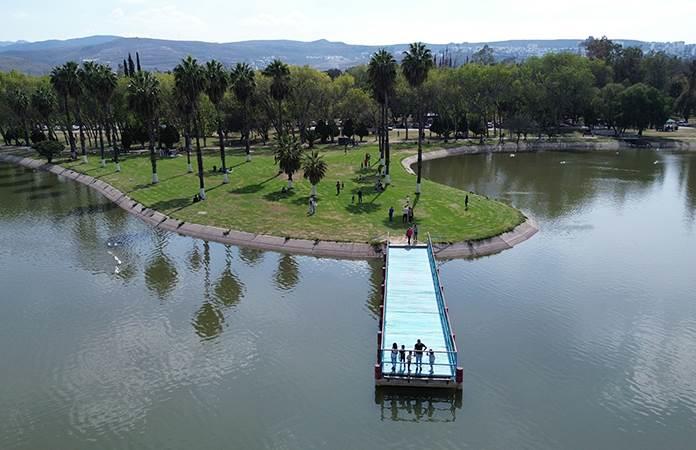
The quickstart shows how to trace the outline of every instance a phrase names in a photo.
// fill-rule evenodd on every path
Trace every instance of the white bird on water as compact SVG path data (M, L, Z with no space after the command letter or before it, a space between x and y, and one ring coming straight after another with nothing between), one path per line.
M566 161L564 160L560 162L561 165L565 165L566 163Z
M516 155L513 153L512 152L509 156L509 157L514 158Z

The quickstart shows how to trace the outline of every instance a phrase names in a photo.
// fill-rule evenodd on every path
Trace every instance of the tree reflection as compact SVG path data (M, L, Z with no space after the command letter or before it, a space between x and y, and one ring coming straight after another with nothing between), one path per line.
M196 313L193 320L193 326L197 335L203 339L208 340L218 338L224 329L225 317L224 311L228 308L235 306L240 300L243 295L244 287L232 270L232 253L229 246L225 246L225 266L220 276L211 287L210 272L210 246L209 242L204 242L201 262L204 269L204 301L201 307Z
M258 264L262 260L264 252L262 250L245 247L239 247L239 256L248 266L252 267Z
M168 241L166 232L156 230L154 233L155 241L154 250L145 266L145 278L146 286L163 301L175 288L178 281L178 273L175 264L164 252Z
M277 270L274 274L274 278L277 288L281 290L292 290L297 284L299 280L299 267L294 257L288 254L283 254L280 258Z
M368 299L367 306L375 318L379 318L380 314L380 306L382 302L382 283L384 282L384 278L382 269L384 265L384 261L381 257L380 259L369 261L370 271L370 293Z

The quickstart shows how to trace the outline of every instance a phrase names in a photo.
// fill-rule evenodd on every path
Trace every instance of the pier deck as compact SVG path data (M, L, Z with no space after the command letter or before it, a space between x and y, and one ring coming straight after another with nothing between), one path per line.
M376 384L393 386L438 387L461 388L461 373L458 375L456 342L452 333L431 245L406 246L402 245L388 245L386 256L384 292L381 327L378 337L378 360L375 370ZM428 348L423 354L422 366L417 366L414 352L410 369L398 361L396 365L392 365L391 354L392 343L397 343L399 350L403 344L407 353L413 350L418 338ZM435 354L435 362L431 368L428 355L428 349L433 349Z

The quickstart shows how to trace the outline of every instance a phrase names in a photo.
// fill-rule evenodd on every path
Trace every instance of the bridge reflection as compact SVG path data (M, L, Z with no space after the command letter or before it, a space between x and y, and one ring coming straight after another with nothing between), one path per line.
M456 413L462 406L462 391L457 389L424 389L412 388L376 387L375 392L375 402L380 408L380 420L387 420L405 422L454 422L456 418Z

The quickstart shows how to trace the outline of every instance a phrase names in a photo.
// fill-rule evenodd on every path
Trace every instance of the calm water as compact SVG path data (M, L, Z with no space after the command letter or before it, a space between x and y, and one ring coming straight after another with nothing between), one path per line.
M239 249L151 230L84 187L44 174L0 164L0 448L197 448L364 449L368 448L693 449L696 435L696 156L643 151L618 154L551 153L465 157L431 162L425 167L429 178L509 200L536 217L543 230L531 240L508 252L474 261L453 260L442 264L442 276L466 374L463 397L375 392L372 381L380 262L326 260Z

